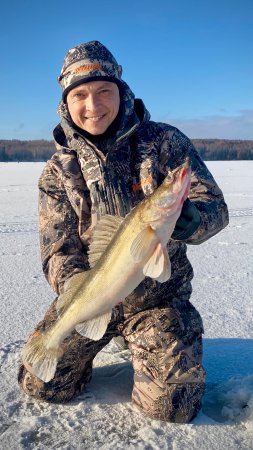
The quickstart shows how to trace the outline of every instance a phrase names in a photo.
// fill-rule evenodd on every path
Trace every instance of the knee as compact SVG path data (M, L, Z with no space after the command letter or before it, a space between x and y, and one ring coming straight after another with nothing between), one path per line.
M18 382L21 389L25 394L35 399L47 402L54 403L61 403L63 400L59 398L59 392L58 394L48 387L49 383L45 383L33 375L22 365L21 365L19 369L18 376Z
M154 389L153 392L147 385L145 392L141 392L135 388L133 392L133 403L146 415L155 419L175 423L188 423L195 418L201 408L201 401L204 391L204 383L173 384L166 385L166 389Z
M165 406L164 416L164 420L177 423L188 423L196 417L201 408L201 402L204 392L204 383L188 383L184 384L173 384L168 386L167 391L167 398L164 402ZM163 409L161 409L161 416L163 413Z
M19 369L18 376L18 382L21 389L25 394L38 400L39 400L51 403L67 403L78 395L85 387L91 376L90 372L90 377L86 376L85 380L78 380L71 383L64 381L64 375L62 379L58 378L54 379L47 383L42 381L28 371L26 369L22 364Z

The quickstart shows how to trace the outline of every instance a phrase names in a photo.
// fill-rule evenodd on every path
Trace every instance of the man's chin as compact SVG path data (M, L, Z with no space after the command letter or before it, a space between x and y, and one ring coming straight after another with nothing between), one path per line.
M109 125L105 124L100 124L96 123L98 124L93 124L89 125L85 124L85 125L81 127L83 129L90 134L95 135L99 135L104 133L107 129Z
M102 134L106 131L107 127L105 128L98 128L100 129L94 128L96 129L92 128L88 127L90 128L85 128L85 131L92 135L97 136Z

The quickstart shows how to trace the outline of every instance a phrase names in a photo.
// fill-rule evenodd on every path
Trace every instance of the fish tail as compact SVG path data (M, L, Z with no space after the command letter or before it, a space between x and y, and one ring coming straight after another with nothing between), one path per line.
M58 345L52 346L52 343L49 347L49 338L46 333L33 336L25 345L21 352L22 359L24 363L28 363L31 367L31 372L37 377L43 381L46 382L50 381L54 376L56 369L57 363L59 358L62 354L62 351Z

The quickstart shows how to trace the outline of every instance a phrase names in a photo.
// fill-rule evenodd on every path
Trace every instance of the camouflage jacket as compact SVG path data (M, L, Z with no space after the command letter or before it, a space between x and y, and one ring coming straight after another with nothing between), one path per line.
M170 240L168 248L172 269L171 280L161 284L147 277L140 288L125 301L138 310L166 302L174 296L190 298L193 273L191 265L186 255L187 244L200 244L214 235L228 224L228 211L221 191L189 139L176 128L167 124L152 121L141 100L135 100L131 90L125 84L124 111L122 122L114 137L99 143L99 147L79 134L72 125L64 104L60 104L59 110L62 120L53 132L57 150L51 159L47 162L39 181L40 198L39 203L39 223L42 261L43 269L49 283L57 293L61 292L65 281L75 273L89 269L87 251L93 228L101 216L108 214L124 216L139 202L160 184L169 170L179 166L189 155L192 169L192 183L189 197L200 211L201 223L197 231L186 242Z

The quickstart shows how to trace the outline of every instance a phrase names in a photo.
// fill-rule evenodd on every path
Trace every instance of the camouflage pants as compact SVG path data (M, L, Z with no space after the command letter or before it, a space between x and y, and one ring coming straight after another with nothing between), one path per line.
M120 307L116 307L113 311L112 318L106 333L100 341L92 341L81 336L75 331L63 342L67 344L67 350L59 361L54 378L46 383L40 380L27 371L22 364L19 369L18 382L25 393L39 399L51 402L67 402L82 391L90 380L92 375L92 362L97 353L114 337L118 335L123 335L131 352L134 371L134 385L132 395L132 402L145 414L155 419L181 423L188 422L196 416L201 407L201 400L204 390L205 373L202 367L202 322L198 312L189 301L184 301L175 298L167 305L138 312L134 314L125 311ZM55 301L47 312L44 318L38 325L30 337L37 333L45 331L56 320Z

